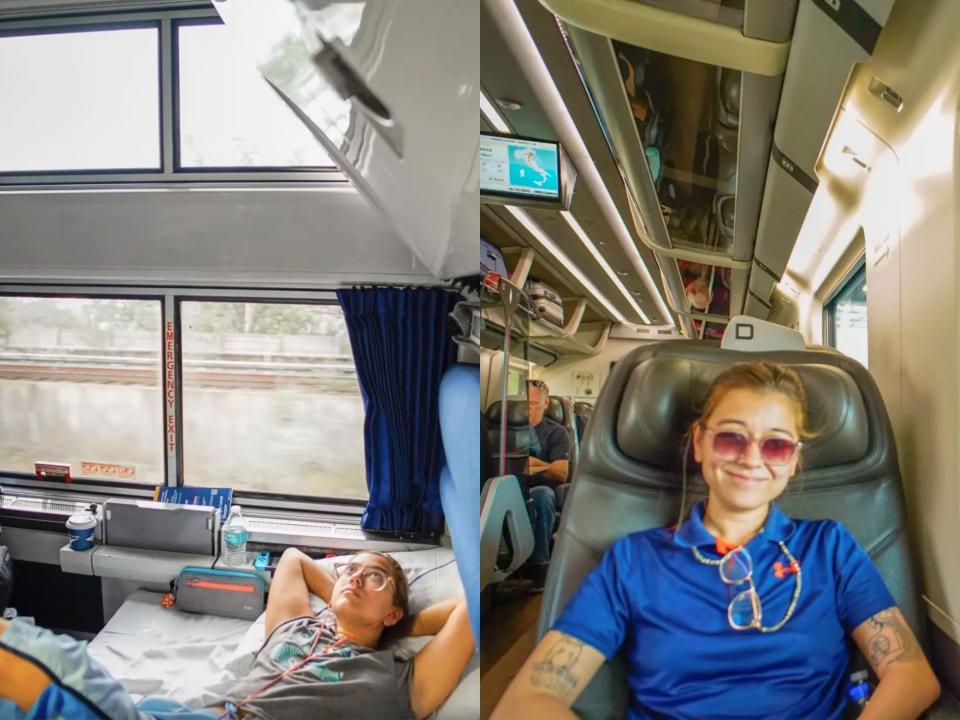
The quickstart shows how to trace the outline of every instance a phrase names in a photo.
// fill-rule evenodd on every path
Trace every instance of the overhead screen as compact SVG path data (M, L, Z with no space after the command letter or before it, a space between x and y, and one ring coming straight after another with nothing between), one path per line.
M480 178L481 198L489 202L528 205L547 206L563 209L569 205L568 172L571 168L565 160L559 143L515 136L481 133L480 142Z

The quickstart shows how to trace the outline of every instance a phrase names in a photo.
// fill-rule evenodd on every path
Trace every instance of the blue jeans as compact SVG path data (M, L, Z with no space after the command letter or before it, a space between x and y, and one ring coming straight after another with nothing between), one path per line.
M528 512L533 529L535 544L533 553L528 560L528 564L544 564L550 561L550 544L557 513L556 494L553 488L546 486L534 486L529 491L531 501L528 505Z

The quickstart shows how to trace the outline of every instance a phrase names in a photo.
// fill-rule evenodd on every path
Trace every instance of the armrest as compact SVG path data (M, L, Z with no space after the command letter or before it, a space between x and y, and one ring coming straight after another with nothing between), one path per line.
M517 477L510 475L490 479L484 486L481 499L481 553L481 592L489 583L502 581L520 567L532 553L534 548L533 532L523 495ZM508 568L498 570L496 562L504 529L509 534L513 551L513 558Z

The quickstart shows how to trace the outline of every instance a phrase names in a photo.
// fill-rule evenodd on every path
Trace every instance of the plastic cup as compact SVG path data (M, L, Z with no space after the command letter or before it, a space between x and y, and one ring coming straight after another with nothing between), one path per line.
M90 549L93 545L93 538L97 522L95 517L92 513L86 512L81 512L70 516L67 521L66 525L70 539L70 548L73 550L81 551Z

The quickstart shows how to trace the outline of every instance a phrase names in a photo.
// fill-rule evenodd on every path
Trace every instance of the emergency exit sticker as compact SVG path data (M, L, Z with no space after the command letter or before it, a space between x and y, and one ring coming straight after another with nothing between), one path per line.
M42 481L47 481L64 482L68 483L72 482L71 471L71 467L69 464L42 462L35 462L35 475L37 480Z
M107 463L84 461L81 464L81 475L85 477L103 477L112 479L129 480L137 480L137 466L130 464Z

